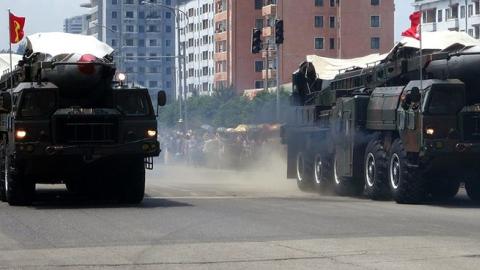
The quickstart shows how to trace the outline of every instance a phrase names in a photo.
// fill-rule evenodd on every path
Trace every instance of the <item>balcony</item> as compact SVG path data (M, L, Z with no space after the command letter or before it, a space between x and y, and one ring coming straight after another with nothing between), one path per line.
M214 55L214 60L215 62L220 61L226 61L227 59L227 52L215 52Z
M265 5L262 9L262 16L275 16L277 11L277 5L275 4L267 4L269 5Z
M265 37L270 37L274 35L274 28L270 26L269 26L262 28L262 36Z
M224 32L215 32L215 33L214 37L215 41L223 41L227 40L227 31L222 31Z
M267 78L267 74L268 74L268 78L270 79L275 78L276 74L276 70L274 69L269 69L267 73L267 70L263 70L262 73L262 79L266 79Z
M228 74L226 73L228 72L219 72L215 73L214 77L214 81L216 82L223 81L227 81Z

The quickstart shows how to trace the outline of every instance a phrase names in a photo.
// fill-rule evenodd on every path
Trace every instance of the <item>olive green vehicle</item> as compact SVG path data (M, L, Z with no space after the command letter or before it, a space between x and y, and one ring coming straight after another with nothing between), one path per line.
M45 54L28 52L28 50L14 71L3 75L0 80L0 162L0 199L12 205L29 205L35 200L35 184L52 184L65 183L69 192L80 193L100 199L110 199L124 203L139 203L144 199L145 181L145 168L153 168L152 157L160 155L160 148L157 139L157 125L156 114L148 90L144 88L128 86L121 81L114 80L116 69L111 57L97 58L90 55L76 59L74 54L61 56L62 60L56 59L45 59ZM158 95L158 105L165 105L165 94L162 90ZM124 74L120 74L119 78L124 79Z
M293 91L290 102L295 106L295 113L282 130L282 140L288 149L288 178L296 178L300 190L313 189L324 191L332 187L340 195L365 195L374 200L392 198L399 203L421 203L427 199L442 200L455 197L462 182L471 200L480 200L480 72L480 46L458 46L440 51L433 50L425 51L421 59L417 49L398 46L380 62L360 68L355 67L341 72L332 80L321 79L312 63L304 62L293 76ZM420 58L423 66L423 79L419 81Z

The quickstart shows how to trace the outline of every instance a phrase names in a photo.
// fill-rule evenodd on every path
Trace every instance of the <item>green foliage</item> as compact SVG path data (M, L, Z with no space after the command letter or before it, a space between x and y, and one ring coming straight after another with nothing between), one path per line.
M236 95L234 89L230 88L215 90L212 96L195 96L188 99L186 104L188 119L188 126L194 128L206 124L217 127L233 127L239 124L250 124L269 123L276 122L276 93L259 92L256 97L251 100L243 96ZM173 128L177 123L180 117L179 108L179 102L177 101L166 106L160 110L159 123ZM282 91L280 93L280 106L281 116L280 121L283 122L286 118L290 111L290 106L288 101L289 93Z

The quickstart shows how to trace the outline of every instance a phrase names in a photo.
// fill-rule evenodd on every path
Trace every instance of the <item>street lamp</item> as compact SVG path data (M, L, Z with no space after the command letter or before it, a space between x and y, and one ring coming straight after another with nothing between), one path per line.
M186 102L187 97L187 93L186 89L187 85L186 74L187 74L186 67L186 30L189 24L189 18L186 12L178 8L171 6L159 3L152 3L144 0L139 3L142 5L146 5L157 6L169 9L175 12L177 27L177 33L178 39L177 46L179 55L181 50L180 41L180 18L179 14L181 13L183 15L187 22L183 30L184 41L184 45L182 49L182 57L178 56L179 70L181 70L181 66L180 61L181 58L183 66L183 70L178 73L183 74L182 78L179 78L179 84L181 84L183 78L183 84L181 88L180 99L180 120L182 120L182 102L184 98L185 100L184 117L183 121L185 126L185 131L187 128L187 100Z

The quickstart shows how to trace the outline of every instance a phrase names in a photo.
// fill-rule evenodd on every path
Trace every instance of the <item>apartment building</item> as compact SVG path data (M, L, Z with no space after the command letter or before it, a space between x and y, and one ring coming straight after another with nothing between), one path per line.
M312 54L340 58L350 58L362 56L373 53L385 53L393 46L394 38L394 0L303 0L299 1L283 0L215 0L215 86L220 87L232 86L240 92L249 89L261 89L275 85L275 81L277 69L276 56L276 47L274 43L274 24L276 18L284 20L285 40L278 50L280 61L279 65L280 84L291 82L291 75L308 54ZM255 55L251 53L251 34L253 27L262 29L264 45L264 52Z
M79 15L81 16L76 16L69 18L64 19L64 24L63 29L65 33L80 34L84 33L87 29L87 16L85 15Z
M169 7L175 7L177 0L150 0L146 1L136 0L91 0L82 6L90 9L87 15L88 27L86 34L94 36L112 46L115 50L118 70L127 73L128 82L148 87L153 97L160 90L165 90L169 101L175 98L175 79L176 75L175 68L175 11Z
M186 62L186 86L187 95L211 95L214 88L214 47L215 49L214 38L215 27L214 20L214 0L177 0L178 8L186 13L189 17L181 16L179 21L180 29L180 34L177 38L181 45L177 47L176 55L183 55L185 52ZM177 86L183 85L183 81L177 80ZM177 89L177 94L180 93L180 89Z
M423 14L422 19L422 23L423 31L441 31L446 30L467 32L471 37L480 38L480 0L416 0L414 3L416 10L422 10Z

